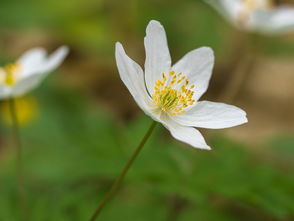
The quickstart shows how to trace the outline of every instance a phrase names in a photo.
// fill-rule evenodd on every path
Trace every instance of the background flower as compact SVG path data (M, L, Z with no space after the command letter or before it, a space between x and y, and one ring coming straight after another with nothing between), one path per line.
M68 52L68 47L62 47L58 49L52 54L48 58L44 49L40 48L35 48L28 51L21 56L16 62L12 64L8 64L2 68L0 68L0 99L6 99L10 97L16 97L21 96L31 90L38 86L46 75L51 71L58 67L64 59Z
M230 22L237 27L244 30L260 32L261 33L273 34L284 33L294 31L294 8L288 5L284 5L276 6L273 0L205 0L210 4L217 10Z

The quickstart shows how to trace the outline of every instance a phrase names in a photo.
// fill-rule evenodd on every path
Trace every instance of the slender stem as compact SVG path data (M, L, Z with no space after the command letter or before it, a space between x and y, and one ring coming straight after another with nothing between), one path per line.
M252 55L248 55L243 58L243 62L237 68L234 73L234 74L230 80L226 89L219 100L223 102L227 102L229 103L234 102L236 98L242 89L245 83L245 82L253 68L254 64L254 57Z
M116 179L112 185L110 189L107 193L89 220L90 221L95 221L98 216L107 203L112 197L113 195L117 190L126 174L138 155L144 146L144 145L152 133L156 125L156 122L154 121L153 120L152 124L145 135L141 141L138 146L133 153L131 157L120 174Z
M241 54L237 54L234 56L239 58L239 61L236 68L235 69L233 74L229 80L229 81L226 88L219 98L219 100L223 101L224 102L233 102L240 92L245 84L254 68L256 61L256 54L258 54L259 48L258 36L246 34L246 35L242 34L238 39L239 44L242 44L242 47L237 47L238 49L238 53L240 53ZM241 53L240 52L241 50L243 52ZM235 57L234 60L235 62Z
M19 201L20 212L21 220L26 220L26 201L25 197L24 178L22 164L22 144L20 136L19 127L16 108L15 99L11 97L8 101L9 104L9 108L11 116L13 131L14 140L16 147L16 170L18 187Z

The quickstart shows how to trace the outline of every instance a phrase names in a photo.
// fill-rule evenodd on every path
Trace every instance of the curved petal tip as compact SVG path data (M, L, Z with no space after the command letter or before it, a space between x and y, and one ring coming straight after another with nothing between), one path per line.
M155 32L156 33L157 31L161 32L165 32L164 29L163 25L158 21L156 20L151 20L148 24L146 29L146 33L148 34L151 33L151 34Z

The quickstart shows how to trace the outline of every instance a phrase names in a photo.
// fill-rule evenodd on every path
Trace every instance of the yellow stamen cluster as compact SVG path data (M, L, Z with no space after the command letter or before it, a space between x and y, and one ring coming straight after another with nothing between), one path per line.
M4 74L4 77L2 77L2 83L6 85L11 87L11 86L15 85L17 78L17 72L18 72L20 68L20 64L14 63L13 64L9 64L5 66L4 67L2 72L0 72Z
M192 89L196 86L193 84L189 86L189 81L187 77L182 75L182 73L176 74L173 70L167 74L162 73L162 79L155 82L154 91L152 95L153 101L154 104L170 115L177 115L185 113L185 108L189 106L194 104L195 100L193 98L194 92Z

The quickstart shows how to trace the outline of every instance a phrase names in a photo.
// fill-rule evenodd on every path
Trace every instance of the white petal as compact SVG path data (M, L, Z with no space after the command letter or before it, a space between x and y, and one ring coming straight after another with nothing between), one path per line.
M194 99L198 100L205 91L207 90L209 82L212 72L214 61L214 57L212 49L208 47L201 47L203 48L196 49L188 53L179 61L172 67L172 70L178 73L182 72L184 74L183 75L187 76L190 82L194 84L195 84L195 90Z
M183 114L179 115L173 116L173 119L177 122L183 125L204 128L218 129L231 127L246 123L248 121L246 117L246 112L239 108L234 106L221 103L212 102L206 101L202 101L197 103L196 103L194 107Z
M127 56L121 44L117 42L116 45L116 49L115 53L116 61L118 69L121 79L124 83L135 100L139 106L146 114L150 115L151 101L151 99L147 92L146 87L144 81L144 75L142 70L140 66L135 62Z
M147 88L150 94L154 93L153 92L154 86L156 80L160 79L162 73L170 70L171 64L171 59L167 42L166 34L164 29L162 25L157 21L152 20L149 23L146 30L146 36L144 39L144 43L146 52L145 69L145 76Z
M20 96L32 90L38 86L46 75L46 74L54 69L61 64L65 57L68 53L68 48L64 46L58 49L47 58L46 57L46 52L41 49L33 49L29 51L23 56L18 61L21 65L22 70L20 74L21 76L20 80L13 86L12 91L12 96Z
M35 72L36 70L40 69L40 67L43 63L47 55L46 51L42 48L33 48L26 52L21 56L17 62L18 63L21 65L21 74L20 72L21 78L27 77L30 74Z
M42 65L41 69L39 70L41 74L42 73L47 73L52 71L60 65L63 61L67 55L69 51L68 47L64 46L63 46L59 48L48 57Z
M192 127L183 126L172 120L169 116L165 115L163 116L161 120L162 124L168 129L173 137L178 140L188 144L192 146L193 147L197 148L210 150L211 149L206 143L203 137L200 132L196 129Z
M234 23L236 22L234 21L238 16L238 14L241 8L243 3L242 4L241 0L206 0L207 4L208 3L223 15L229 22Z
M294 31L294 8L286 7L281 7L277 9L272 11L259 11L253 14L255 20L258 24L262 32L263 31L269 33L275 34L276 33L283 33L287 32Z
M38 48L32 49L25 53L18 61L18 62L21 66L20 76L22 80L23 79L31 75L38 74L46 74L54 69L59 66L64 59L65 57L68 53L68 48L64 46L58 49L47 58L47 54L45 50L41 48Z
M11 88L4 85L0 85L0 100L4 100L10 97L11 95Z
M13 86L12 91L12 93L13 97L17 97L21 96L34 89L41 83L44 77L44 75L40 74L32 74L20 80L17 84Z

